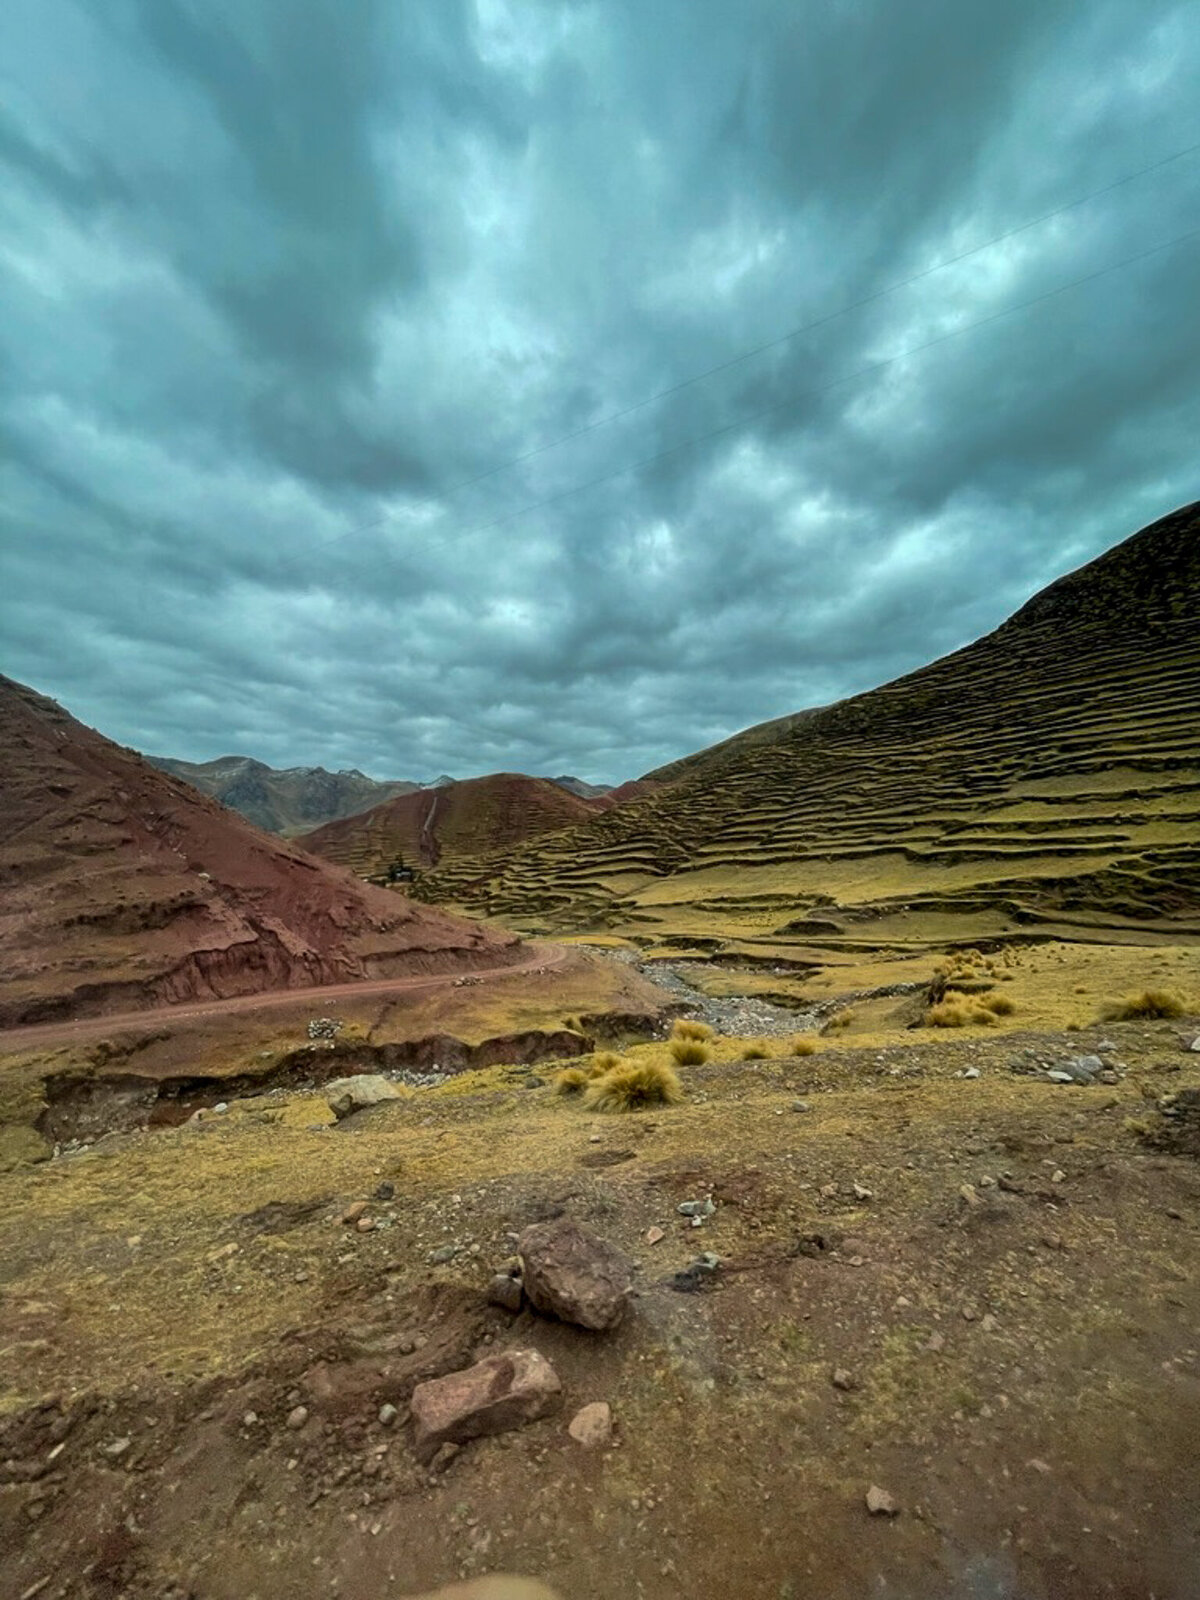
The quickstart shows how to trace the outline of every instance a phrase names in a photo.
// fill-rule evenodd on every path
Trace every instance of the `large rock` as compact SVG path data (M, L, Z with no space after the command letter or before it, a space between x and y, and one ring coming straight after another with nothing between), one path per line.
M525 1294L535 1309L594 1331L614 1328L623 1318L632 1284L632 1264L622 1252L566 1218L526 1228L519 1242Z
M514 1429L556 1411L562 1404L561 1384L551 1365L535 1350L517 1350L485 1358L473 1366L418 1385L411 1395L411 1410L414 1423L414 1446L421 1459L430 1460L442 1445Z
M329 1108L339 1120L360 1109L374 1105L386 1100L405 1098L403 1090L380 1074L362 1074L337 1079L327 1083L324 1092Z

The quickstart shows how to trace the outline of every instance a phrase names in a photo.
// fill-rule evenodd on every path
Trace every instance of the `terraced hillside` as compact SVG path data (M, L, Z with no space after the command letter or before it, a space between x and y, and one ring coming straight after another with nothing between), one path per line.
M571 792L553 780L502 772L400 796L359 815L328 823L298 840L306 849L366 877L384 874L391 864L401 859L408 866L425 869L466 856L506 851L540 835L572 827L597 815L610 803L606 797L587 798Z
M1200 505L1170 515L1044 591L988 637L902 679L791 722L765 741L755 729L686 765L682 779L648 797L499 859L447 862L423 881L421 894L470 906L524 928L621 930L658 943L709 941L769 953L807 943L868 945L1002 935L1034 925L1096 938L1113 929L1195 925L1200 918Z

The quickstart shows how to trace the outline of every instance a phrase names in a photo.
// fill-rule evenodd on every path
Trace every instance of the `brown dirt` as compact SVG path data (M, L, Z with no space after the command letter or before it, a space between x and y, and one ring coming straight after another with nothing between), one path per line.
M111 1138L90 1152L0 1178L0 1383L3 1387L0 1596L118 1596L135 1599L400 1595L483 1570L533 1572L574 1600L685 1594L832 1600L1192 1600L1200 1587L1200 1229L1200 1168L1141 1136L1151 1100L1200 1082L1200 1058L1181 1050L1178 1024L1114 1024L1105 1029L1123 1066L1117 1086L1058 1087L1011 1068L1096 1047L1099 1030L824 1049L809 1060L717 1061L691 1072L683 1108L606 1120L494 1068L325 1127L313 1097L235 1103L226 1116L159 1134ZM499 1439L474 1441L438 1475L418 1466L404 1433L379 1426L380 1403L403 1405L417 1379L518 1344L541 1350L565 1383L565 1413ZM512 1248L509 1231L565 1210L639 1261L634 1308L617 1333L592 1336L525 1313L514 1321L484 1302L486 1279ZM575 1408L600 1398L614 1407L618 1444L587 1455L565 1433ZM712 1286L679 1293L671 1279L703 1248L723 1258ZM863 1498L873 1482L898 1498L898 1518L870 1517ZM718 1213L694 1230L676 1206L711 1191ZM378 1227L362 1234L336 1220L358 1198ZM449 1242L462 1250L452 1263L431 1266L430 1252ZM311 1414L298 1432L284 1422L296 1403Z
M277 990L498 966L521 955L515 938L370 887L289 845L261 833L211 800L78 723L56 704L6 679L0 679L0 877L6 896L0 923L0 958L7 972L0 1026Z

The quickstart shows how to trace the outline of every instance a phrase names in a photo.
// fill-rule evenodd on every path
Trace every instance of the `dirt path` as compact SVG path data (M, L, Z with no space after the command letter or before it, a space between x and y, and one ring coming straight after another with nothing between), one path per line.
M89 1041L116 1031L150 1032L167 1024L260 1012L287 1007L304 1006L326 1009L344 1000L383 997L450 987L465 977L471 984L563 967L570 953L566 947L531 943L528 957L520 962L458 974L420 976L307 988L296 988L159 1007L150 1010L113 1014L0 1030L0 1055L37 1047Z

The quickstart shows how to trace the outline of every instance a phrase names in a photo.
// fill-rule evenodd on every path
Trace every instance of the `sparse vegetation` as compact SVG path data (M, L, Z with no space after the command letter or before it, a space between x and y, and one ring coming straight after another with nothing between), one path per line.
M980 999L979 1006L997 1016L1005 1016L1012 1015L1017 1009L1015 1002L1008 996L1003 994L988 994Z
M744 1047L741 1053L741 1059L747 1061L768 1059L770 1053L762 1044L752 1043Z
M793 1056L806 1057L816 1054L819 1048L814 1038L807 1034L800 1034L793 1039L791 1045L791 1052Z
M704 1064L710 1059L711 1051L709 1045L701 1040L690 1038L673 1038L668 1045L669 1053L676 1064L680 1066L691 1066Z
M712 1041L714 1034L712 1028L702 1022L685 1018L679 1018L674 1022L671 1036L675 1039L705 1042Z
M994 1013L979 1003L962 997L947 999L929 1007L925 1012L923 1020L925 1026L940 1028L955 1028L973 1025L992 1025L995 1021Z
M854 1020L854 1010L848 1008L837 1013L826 1023L824 1031L829 1032L842 1030L848 1028Z
M554 1086L557 1093L567 1095L580 1093L585 1088L589 1081L589 1073L584 1069L573 1067L559 1072L554 1081Z
M587 1078L594 1079L600 1077L621 1064L622 1058L617 1054L611 1051L600 1051L593 1056L589 1065L585 1070Z
M669 1064L651 1059L635 1062L624 1062L588 1084L583 1102L586 1109L603 1112L630 1112L656 1106L679 1104L684 1098L683 1088L677 1074ZM698 1041L676 1041L701 1049L706 1048Z
M1148 989L1105 1006L1101 1014L1101 1020L1107 1021L1175 1019L1186 1015L1187 1008L1181 997L1167 990Z

